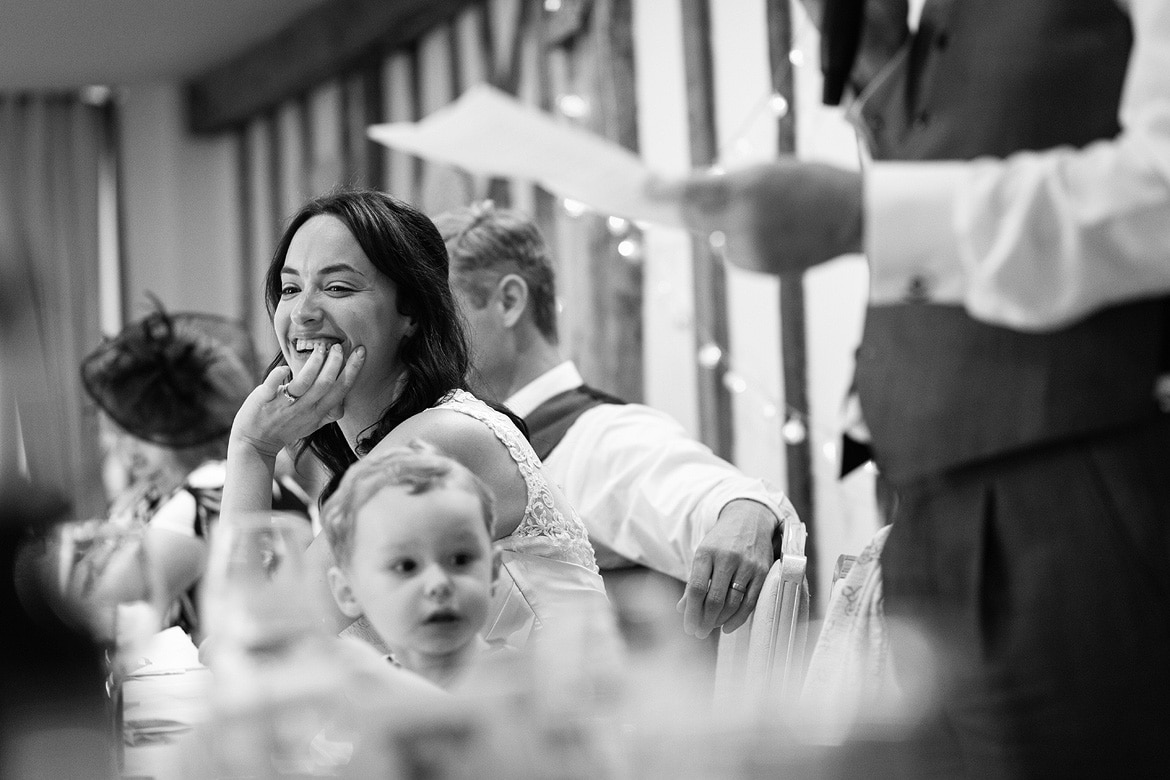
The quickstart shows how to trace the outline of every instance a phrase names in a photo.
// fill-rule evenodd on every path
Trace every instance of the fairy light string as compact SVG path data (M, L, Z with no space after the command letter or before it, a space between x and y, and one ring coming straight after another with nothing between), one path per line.
M836 463L840 456L838 440L841 430L815 424L809 412L780 401L775 394L750 381L745 372L737 370L727 347L704 335L695 353L695 362L701 370L718 372L723 386L733 395L752 399L762 418L772 421L779 419L783 409L783 421L780 426L780 438L788 447L802 444L811 436L821 443L820 456ZM751 156L756 150L748 137L766 117L774 121L787 117L791 109L791 99L770 88L756 100L732 133L722 140L716 153L716 162L705 169L707 173L718 175L726 170L726 161ZM617 216L607 216L606 227L614 240L616 253L624 262L640 262L643 256L642 225ZM588 117L592 107L586 98L573 92L556 96L554 104L558 113L571 123L580 123ZM799 25L788 59L794 68L804 67L809 34L809 25ZM574 219L597 212L582 201L562 197L560 204L566 215ZM719 230L708 235L708 244L722 256L726 247L726 236ZM544 10L550 14L562 9L562 0L544 0ZM656 290L657 295L669 294L670 290Z

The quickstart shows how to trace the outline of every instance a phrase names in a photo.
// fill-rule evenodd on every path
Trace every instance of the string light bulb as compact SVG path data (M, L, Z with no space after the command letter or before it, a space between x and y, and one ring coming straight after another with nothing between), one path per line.
M579 119L585 116L589 113L589 104L587 100L580 95L574 94L566 94L561 96L557 100L557 105L559 110L564 116L575 119Z
M789 445L797 445L803 443L807 437L807 427L799 417L791 416L784 423L781 428L781 435L784 441Z
M699 348L697 355L697 361L700 366L707 369L712 369L717 366L722 359L723 355L722 349L716 343L708 343Z
M625 234L629 229L630 224L628 220L615 216L609 216L607 219L607 226L611 234L617 236Z
M641 248L638 242L630 238L626 238L619 242L617 249L619 255L628 260L634 261L640 258L641 254Z
M569 198L563 198L562 205L566 213L573 217L579 217L586 213L588 207L582 202Z
M87 85L80 90L80 97L83 103L94 106L103 106L112 100L113 92L111 88L105 85Z
M722 384L731 394L742 394L748 389L748 385L745 379L741 376L734 372L728 371L722 376Z
M769 108L775 117L782 118L788 114L790 106L788 101L785 96L779 93L773 93L769 99Z
M544 0L543 6L546 12L554 13L560 10L562 5L561 0Z

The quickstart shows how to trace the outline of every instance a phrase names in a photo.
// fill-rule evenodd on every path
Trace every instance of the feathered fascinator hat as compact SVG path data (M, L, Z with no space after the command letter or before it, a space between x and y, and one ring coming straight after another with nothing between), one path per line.
M167 314L160 305L157 311L125 327L118 335L107 340L82 361L81 374L85 389L98 406L129 434L155 444L178 449L206 444L229 433L236 412L256 384L254 354L249 336L237 322L211 315L191 313Z

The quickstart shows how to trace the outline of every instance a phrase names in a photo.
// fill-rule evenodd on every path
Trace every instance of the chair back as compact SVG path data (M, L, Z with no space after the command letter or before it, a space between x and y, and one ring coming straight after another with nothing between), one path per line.
M804 553L807 536L805 524L791 517L783 525L780 557L774 563L766 578L753 614L740 628L729 634L720 634L716 661L715 698L717 707L741 708L745 702L753 709L781 709L797 700L803 680L809 620L809 591L806 577L807 559Z

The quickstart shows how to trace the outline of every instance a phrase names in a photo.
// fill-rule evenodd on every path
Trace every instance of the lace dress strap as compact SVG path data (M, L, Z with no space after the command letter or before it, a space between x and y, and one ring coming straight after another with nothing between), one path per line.
M594 552L584 525L575 511L569 506L567 516L557 508L541 463L528 441L508 418L468 392L456 389L434 407L448 409L470 416L486 425L506 448L520 471L527 489L527 501L523 519L512 534L498 541L502 549L533 554L577 564L597 572Z

